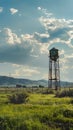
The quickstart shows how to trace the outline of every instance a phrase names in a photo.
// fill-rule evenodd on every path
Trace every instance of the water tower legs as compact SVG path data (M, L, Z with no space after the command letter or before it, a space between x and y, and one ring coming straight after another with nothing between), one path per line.
M57 61L52 60L49 56L49 73L48 84L48 88L55 89L55 90L59 90L60 88L60 72L59 63L59 59L55 60Z

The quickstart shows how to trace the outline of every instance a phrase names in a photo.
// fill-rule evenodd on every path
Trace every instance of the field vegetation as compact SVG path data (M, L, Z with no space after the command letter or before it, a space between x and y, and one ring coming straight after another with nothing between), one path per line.
M68 93L66 96L62 96L62 93L64 93L66 91L70 93L73 93L73 89L69 90L63 90L60 92L51 91L47 91L47 88L33 88L35 89L29 88L0 88L0 130L73 130L73 96L69 96ZM17 101L18 98L24 99L25 100L20 100L20 102L11 102L10 98L12 98ZM58 95L60 95L61 93L61 96Z

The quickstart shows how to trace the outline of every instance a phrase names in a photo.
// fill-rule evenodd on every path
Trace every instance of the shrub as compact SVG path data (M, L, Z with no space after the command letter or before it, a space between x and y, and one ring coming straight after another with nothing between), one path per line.
M65 110L64 109L63 115L66 117L72 118L73 116L73 110L67 110L69 109Z
M51 89L51 90L48 91L48 94L54 94L55 92L55 91Z
M70 103L73 104L73 98Z
M44 88L44 86L43 85L39 85L39 88Z
M48 90L47 88L47 90L42 93L45 94L55 94L55 91L51 89Z
M62 130L72 130L73 126L73 119L72 118L70 119L71 118L61 117L62 116L55 118L55 123L56 127L60 127L61 129Z
M22 93L17 93L12 95L8 97L9 99L10 104L11 103L18 104L25 103L27 98L28 98L29 94L28 96L28 93L24 92Z
M73 97L73 89L69 90L66 90L59 92L56 93L56 97Z

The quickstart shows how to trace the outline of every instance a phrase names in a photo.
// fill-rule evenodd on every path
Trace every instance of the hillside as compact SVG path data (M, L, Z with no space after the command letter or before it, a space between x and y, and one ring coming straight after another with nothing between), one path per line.
M32 80L26 79L16 78L4 76L0 76L0 86L3 85L7 86L8 85L14 85L19 84L29 86L40 86L38 85L48 86L48 81L46 80L41 79L43 80ZM65 87L73 86L73 83L69 82L67 82L61 81L61 86L65 86L63 87L67 86Z
M4 76L0 76L0 85L14 85L18 84L25 85L31 85L29 86L34 85L38 85L36 86L40 85L47 86L48 83L47 80L36 80L22 79L16 78Z

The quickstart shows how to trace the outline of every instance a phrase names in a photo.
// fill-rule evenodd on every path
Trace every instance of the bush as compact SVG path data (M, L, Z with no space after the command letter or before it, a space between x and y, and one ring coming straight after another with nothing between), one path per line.
M64 110L63 114L65 118L66 117L72 118L73 116L73 110L67 110L69 109L65 110Z
M59 92L56 93L56 97L73 97L73 89L69 90L66 90Z
M73 98L70 103L73 104Z
M28 98L29 94L28 96L28 93L24 92L25 93L17 93L10 96L9 97L9 102L11 103L18 104L25 103L27 98Z
M42 93L45 94L55 94L55 91L51 89L48 90L47 88L47 90Z
M44 86L43 85L39 85L39 88L44 88Z

